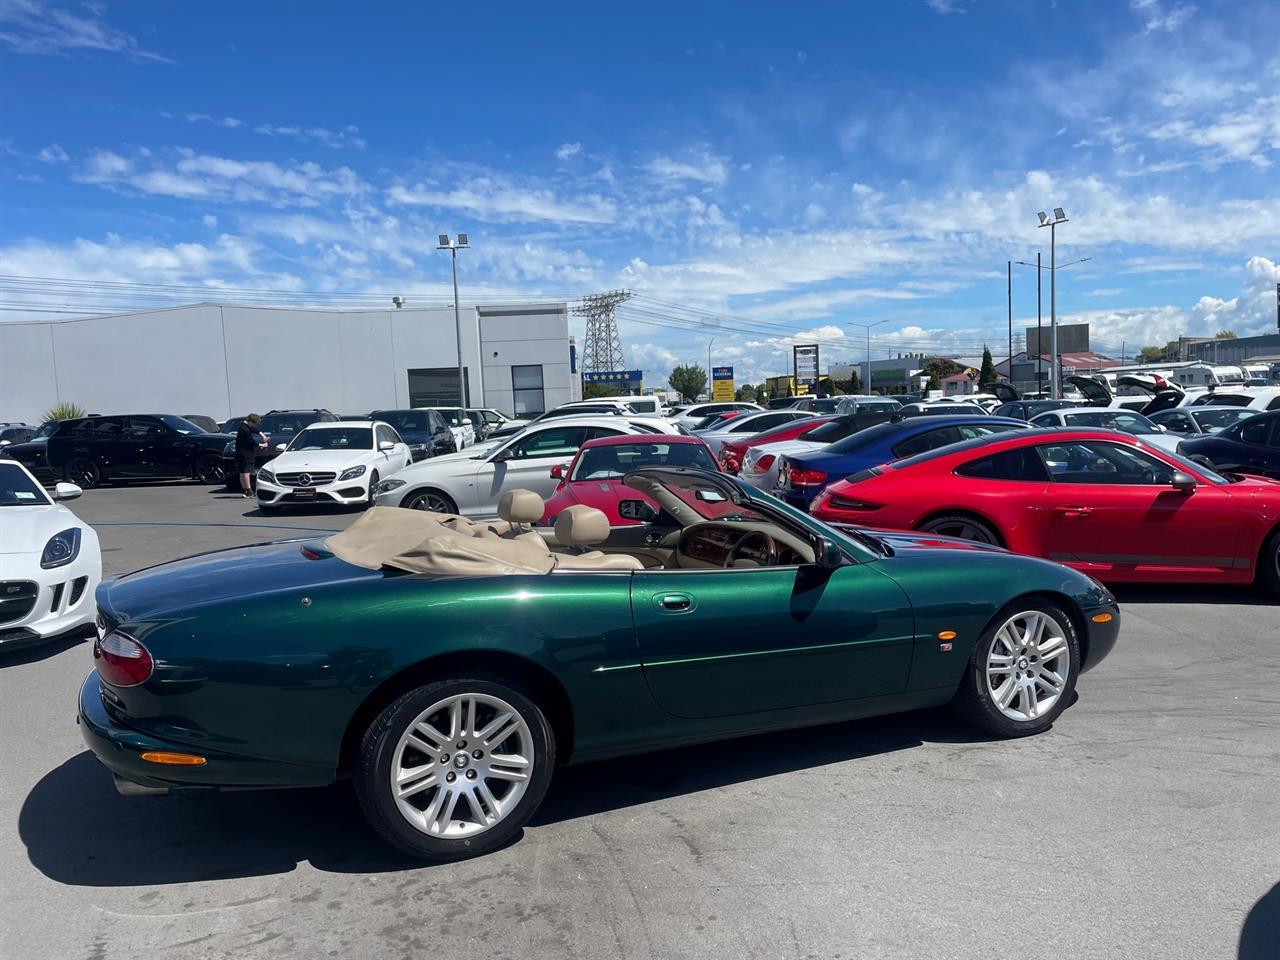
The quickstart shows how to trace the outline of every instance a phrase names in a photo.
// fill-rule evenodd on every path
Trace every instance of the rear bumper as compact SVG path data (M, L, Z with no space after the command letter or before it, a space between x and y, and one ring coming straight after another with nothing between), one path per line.
M96 671L91 671L82 686L79 697L77 722L86 745L117 779L117 790L125 794L160 793L175 789L259 789L327 785L336 779L335 771L309 766L233 755L160 739L117 722L108 711L103 701L101 681ZM160 765L142 759L142 754L152 750L202 755L208 761L202 766L180 766ZM140 792L136 787L150 788Z

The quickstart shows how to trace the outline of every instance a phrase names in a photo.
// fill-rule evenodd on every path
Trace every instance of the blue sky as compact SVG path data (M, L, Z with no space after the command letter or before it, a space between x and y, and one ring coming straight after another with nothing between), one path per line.
M395 292L423 305L448 298L447 259L434 249L437 232L468 231L473 247L459 258L464 296L573 296L625 286L643 297L620 311L628 360L656 384L675 361L702 360L715 336L714 363L735 363L740 379L778 372L792 340L822 342L825 361L862 358L862 324L874 323L872 351L1002 348L1006 340L1005 262L1049 251L1035 211L1063 205L1072 219L1059 230L1059 261L1092 258L1059 274L1061 316L1093 323L1095 347L1111 353L1187 333L1273 330L1279 240L1280 56L1266 3L907 1L883 3L682 3L639 8L604 4L90 3L0 0L0 275L212 287L327 293L379 303ZM1035 270L1015 267L1015 328L1035 319ZM45 309L116 306L122 299L88 286L79 294L40 297ZM0 317L45 316L20 310L32 287L0 280Z

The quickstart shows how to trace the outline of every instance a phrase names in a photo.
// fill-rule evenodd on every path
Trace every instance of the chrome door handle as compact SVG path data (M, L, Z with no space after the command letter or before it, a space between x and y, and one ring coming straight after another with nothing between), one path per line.
M694 598L690 595L681 593L656 594L653 598L656 605L662 610L673 612L686 612L694 608Z

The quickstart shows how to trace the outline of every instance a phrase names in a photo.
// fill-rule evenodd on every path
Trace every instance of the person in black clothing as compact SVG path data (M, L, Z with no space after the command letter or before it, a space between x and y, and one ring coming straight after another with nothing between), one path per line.
M256 450L267 448L267 437L257 429L261 422L260 416L255 413L251 413L242 420L237 432L235 444L235 455L243 496L250 499L253 495L252 478L255 468Z

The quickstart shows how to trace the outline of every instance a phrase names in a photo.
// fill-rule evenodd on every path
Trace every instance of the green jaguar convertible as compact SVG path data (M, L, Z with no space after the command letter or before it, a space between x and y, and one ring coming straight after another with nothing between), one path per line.
M556 765L944 704L992 735L1015 737L1045 731L1072 701L1078 677L1105 657L1116 642L1120 615L1114 597L1097 581L1054 563L942 536L873 533L825 525L725 475L690 469L652 468L629 473L623 482L637 493L619 509L638 524L616 527L590 506L568 507L551 529L535 529L543 501L530 491L509 492L494 523L395 508L375 508L328 540L278 542L208 553L120 577L100 587L95 666L80 693L78 722L89 746L128 795L188 790L322 786L350 776L369 820L386 840L424 859L447 860L489 852L521 830L543 798Z

